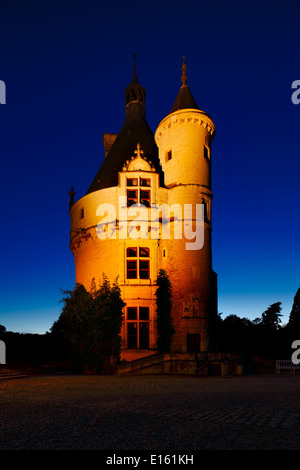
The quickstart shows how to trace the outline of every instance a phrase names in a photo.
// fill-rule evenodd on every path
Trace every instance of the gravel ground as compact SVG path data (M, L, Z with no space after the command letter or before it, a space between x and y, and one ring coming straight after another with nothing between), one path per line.
M193 377L143 376L120 377L57 375L45 375L0 381L0 450L162 450L276 450L300 450L300 375L224 377L197 378Z

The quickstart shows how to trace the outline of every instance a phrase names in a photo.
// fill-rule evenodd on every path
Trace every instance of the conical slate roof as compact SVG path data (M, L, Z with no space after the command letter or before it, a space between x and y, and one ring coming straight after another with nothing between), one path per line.
M185 56L183 59L182 73L181 82L182 80L182 85L176 98L170 113L183 109L199 109L198 105L193 97L191 92L186 82L187 82L186 67L185 60Z
M125 122L122 127L106 157L98 171L90 187L87 192L87 194L104 188L118 186L118 172L122 171L124 164L133 156L139 142L143 155L154 166L156 171L160 174L160 181L163 186L163 175L158 156L158 149L155 142L153 133L148 124L145 118L145 89L138 83L135 68L132 82L125 90L126 112Z
M182 85L180 89L172 108L170 113L183 109L188 109L190 108L195 109L199 109L199 108L191 93L189 88L188 85Z

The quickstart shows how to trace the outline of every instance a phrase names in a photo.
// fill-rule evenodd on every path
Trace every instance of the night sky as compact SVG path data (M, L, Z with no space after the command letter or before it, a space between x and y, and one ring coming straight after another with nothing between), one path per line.
M217 131L212 147L213 233L213 268L218 273L219 309L223 318L231 314L252 319L259 317L271 303L282 302L282 323L287 322L295 293L300 285L299 203L300 199L300 106L292 103L292 82L300 78L300 6L298 1L246 2L194 1L184 2L164 1L26 1L0 0L0 79L6 83L6 105L0 105L1 215L0 323L9 331L40 333L47 332L60 313L62 290L73 289L75 282L75 265L69 246L69 191L73 184L77 200L86 193L104 157L103 132L118 133L125 119L125 87L131 82L133 73L133 53L136 53L138 81L146 88L146 118L154 133L159 123L170 111L180 87L182 56L186 57L188 84L198 106L213 118Z

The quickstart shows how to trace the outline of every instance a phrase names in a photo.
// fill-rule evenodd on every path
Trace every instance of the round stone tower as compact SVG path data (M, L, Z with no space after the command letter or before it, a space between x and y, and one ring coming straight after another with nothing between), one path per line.
M177 333L173 345L173 350L195 352L209 350L210 322L216 317L217 309L217 288L216 275L212 269L211 240L211 204L212 200L211 183L211 144L215 134L215 126L211 118L204 111L200 110L191 93L187 84L186 67L184 59L182 70L182 85L170 113L160 123L155 134L155 140L159 150L159 158L164 174L165 185L168 189L168 202L170 210L174 204L173 231L173 235L170 240L162 240L166 256L163 260L163 266L168 273L173 287L173 319ZM182 225L176 238L175 223ZM193 243L191 239L191 228L194 235Z

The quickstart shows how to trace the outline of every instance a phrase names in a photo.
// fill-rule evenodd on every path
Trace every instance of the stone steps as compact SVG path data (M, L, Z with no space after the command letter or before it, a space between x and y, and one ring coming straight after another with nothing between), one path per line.
M27 377L28 376L22 373L22 372L18 370L14 370L6 368L0 368L0 380L5 380L19 378Z

